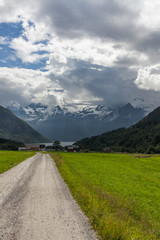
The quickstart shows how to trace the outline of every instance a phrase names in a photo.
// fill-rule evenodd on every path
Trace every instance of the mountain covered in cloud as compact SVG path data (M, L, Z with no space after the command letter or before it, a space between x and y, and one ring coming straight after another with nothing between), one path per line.
M95 135L100 134L104 132L122 127L128 127L140 120L145 115L145 111L141 108L135 108L129 103L124 106L112 108L107 107L99 105L83 105L67 104L62 106L56 105L58 106L49 107L46 105L32 103L27 106L22 106L14 104L8 107L15 114L30 124L34 128L42 134L48 138L52 140L69 141L74 141L85 137L89 137Z

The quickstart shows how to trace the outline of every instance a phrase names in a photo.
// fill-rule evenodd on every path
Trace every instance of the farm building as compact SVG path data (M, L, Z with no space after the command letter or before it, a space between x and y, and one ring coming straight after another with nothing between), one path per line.
M77 145L70 145L69 147L68 145L67 151L70 152L79 152L80 150L79 146Z
M111 153L112 151L112 149L110 148L106 148L102 151L105 153Z

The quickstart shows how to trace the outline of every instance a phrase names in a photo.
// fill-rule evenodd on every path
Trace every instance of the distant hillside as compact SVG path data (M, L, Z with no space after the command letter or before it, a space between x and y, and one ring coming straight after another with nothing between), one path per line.
M24 143L11 140L8 140L0 138L0 150L18 150L18 147L22 147L25 146Z
M21 142L28 143L46 142L50 141L44 137L39 133L22 120L17 117L9 110L1 106L0 107L0 138L9 139Z
M122 128L96 136L89 138L82 139L81 141L76 142L76 144L81 145L81 147L93 150L97 150L100 151L107 147L109 147L116 151L126 152L130 152L153 153L159 153L160 151L160 107L156 109L137 123L134 125L126 129L127 128Z

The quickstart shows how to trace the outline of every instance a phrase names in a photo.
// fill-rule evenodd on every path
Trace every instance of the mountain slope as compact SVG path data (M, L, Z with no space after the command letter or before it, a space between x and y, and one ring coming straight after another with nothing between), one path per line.
M25 146L24 143L15 141L13 140L9 140L0 138L0 150L18 150L19 147L21 147Z
M34 128L42 134L47 137L53 140L57 139L61 141L75 141L82 138L87 137L93 136L104 132L122 127L128 127L140 120L145 114L143 109L139 108L134 108L130 103L122 107L114 108L109 108L102 106L98 105L78 105L78 106L70 104L62 106L55 106L49 107L45 105L33 103L25 107L19 106L10 106L9 109L15 113L19 117L26 121Z
M83 139L79 141L75 143L80 145L84 148L88 148L92 150L102 150L106 147L109 147L116 151L138 152L149 152L147 153L156 152L160 152L160 107L156 109L134 125L126 129L124 128L120 128L120 129L105 133L101 135L90 138Z
M17 117L9 110L1 106L0 107L0 138L10 139L13 140L28 143L44 142L49 141L26 123L22 120Z

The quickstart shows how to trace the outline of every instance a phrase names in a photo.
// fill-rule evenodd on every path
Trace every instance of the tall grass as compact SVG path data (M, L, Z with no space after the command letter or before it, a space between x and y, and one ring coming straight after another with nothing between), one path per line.
M36 153L32 152L26 152L10 151L0 151L0 174L8 170L21 162L27 158L28 158L34 155Z
M160 167L160 157L140 158L123 154L113 154L89 153L85 154L81 153L62 153L58 154L50 154L54 159L61 174L68 185L74 197L80 205L83 210L88 216L92 225L98 232L102 239L145 239L160 239Z

